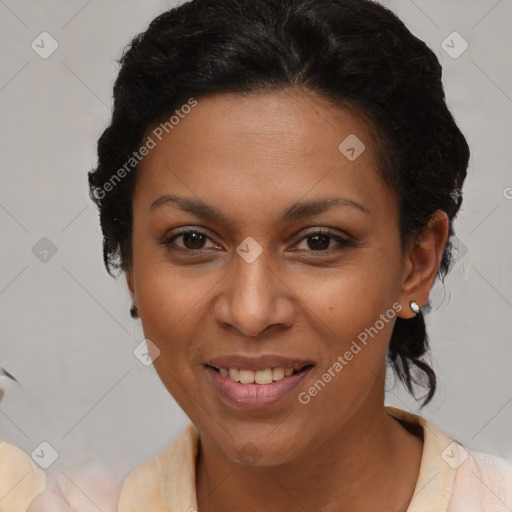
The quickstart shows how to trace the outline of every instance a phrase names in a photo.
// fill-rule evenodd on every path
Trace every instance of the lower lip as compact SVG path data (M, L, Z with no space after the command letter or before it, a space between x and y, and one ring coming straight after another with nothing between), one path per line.
M206 366L207 371L214 384L223 397L231 404L240 409L259 409L268 407L276 404L295 389L310 371L313 367L308 367L301 371L290 376L286 376L282 379L268 384L243 384L235 381L217 371L210 366Z

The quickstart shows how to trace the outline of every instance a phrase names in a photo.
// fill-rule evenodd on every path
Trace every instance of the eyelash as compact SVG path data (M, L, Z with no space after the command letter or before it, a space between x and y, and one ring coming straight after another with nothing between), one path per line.
M344 238L328 230L319 230L309 233L298 241L296 245L305 240L316 235L321 235L326 236L338 242L339 246L335 248L322 249L318 250L308 249L307 252L318 253L328 253L332 251L338 251L350 247L356 247L356 243L347 238ZM215 243L206 233L196 229L192 229L179 232L165 238L158 243L164 246L171 250L189 253L199 253L210 250L208 249L190 249L173 246L173 242L180 237L189 234L195 233L205 237Z

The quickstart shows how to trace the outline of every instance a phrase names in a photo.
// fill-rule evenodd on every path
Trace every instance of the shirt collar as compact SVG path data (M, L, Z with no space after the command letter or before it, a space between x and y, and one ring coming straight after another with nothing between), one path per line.
M423 433L423 449L419 475L410 505L406 512L445 512L448 508L453 488L457 466L462 453L456 443L448 438L426 419L420 416L394 407L386 406L384 411L404 423L421 426Z

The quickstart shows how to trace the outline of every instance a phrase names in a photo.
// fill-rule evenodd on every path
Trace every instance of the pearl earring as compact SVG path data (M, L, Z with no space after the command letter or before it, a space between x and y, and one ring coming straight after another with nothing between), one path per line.
M419 313L420 309L420 307L415 301L411 301L410 303L410 307L412 311L416 313L416 314Z

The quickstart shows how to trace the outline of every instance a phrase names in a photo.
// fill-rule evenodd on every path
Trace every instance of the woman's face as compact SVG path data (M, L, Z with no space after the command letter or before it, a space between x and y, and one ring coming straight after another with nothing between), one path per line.
M401 252L396 198L378 175L374 141L368 126L352 112L334 108L318 97L285 91L250 96L220 95L203 98L169 130L147 131L157 144L141 164L133 199L133 264L126 276L142 322L145 335L159 350L152 350L156 370L167 389L204 436L229 458L274 465L312 450L327 438L354 427L353 418L371 412L381 414L384 397L385 358L396 315L411 318L402 286L407 269ZM272 383L237 383L211 367L243 369L238 378L267 382L270 377L278 379ZM309 366L290 377L279 368L299 368Z

